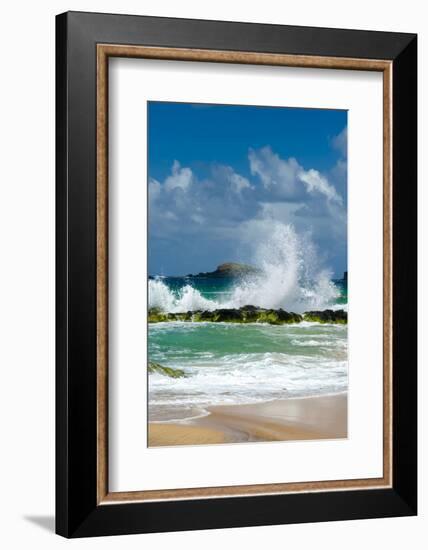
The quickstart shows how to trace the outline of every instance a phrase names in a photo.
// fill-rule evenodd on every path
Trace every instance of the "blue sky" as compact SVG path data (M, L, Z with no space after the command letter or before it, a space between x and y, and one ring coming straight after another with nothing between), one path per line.
M254 263L248 235L265 220L267 226L274 221L293 225L297 232L310 234L323 264L331 269L336 277L346 270L347 241L346 218L347 184L347 111L334 110L148 102L149 174L149 274L177 275L213 270L220 263L227 261Z

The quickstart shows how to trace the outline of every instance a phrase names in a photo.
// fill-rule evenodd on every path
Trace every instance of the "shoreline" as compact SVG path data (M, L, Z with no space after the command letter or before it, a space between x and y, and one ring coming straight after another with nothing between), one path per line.
M332 439L342 439L347 437L347 392L345 393L308 397L297 397L286 399L279 399L253 404L222 405L205 407L209 414L195 418L175 421L148 422L148 447L238 443Z

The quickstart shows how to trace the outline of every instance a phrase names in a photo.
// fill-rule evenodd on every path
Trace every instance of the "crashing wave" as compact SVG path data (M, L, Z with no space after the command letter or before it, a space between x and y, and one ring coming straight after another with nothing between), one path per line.
M276 309L282 308L288 311L302 312L313 309L325 309L333 307L341 293L331 280L332 274L329 270L320 268L320 262L316 253L316 249L308 235L299 235L291 225L274 222L271 224L269 240L264 239L255 244L254 263L260 270L259 274L246 276L237 281L228 295L213 300L205 298L200 292L189 284L177 291L173 291L159 278L149 281L149 308L157 308L166 312L178 312L202 310L211 311L222 308L239 308L246 305Z
M188 284L181 289L175 292L170 289L161 279L149 280L149 309L153 308L157 308L162 311L174 313L201 310L213 311L219 307L219 303L213 300L206 299L197 289Z

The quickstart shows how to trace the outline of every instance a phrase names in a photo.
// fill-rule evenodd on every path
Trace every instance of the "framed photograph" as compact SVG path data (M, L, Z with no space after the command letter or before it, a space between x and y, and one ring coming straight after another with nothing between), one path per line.
M417 37L409 34L70 12L57 16L57 227L56 518L58 535L76 537L414 515L417 509L416 384L416 99Z

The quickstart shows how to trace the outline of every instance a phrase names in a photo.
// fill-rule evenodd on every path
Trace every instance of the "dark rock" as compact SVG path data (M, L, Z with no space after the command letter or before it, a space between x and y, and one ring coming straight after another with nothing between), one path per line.
M213 320L216 322L243 322L244 319L241 310L235 309L219 309L214 311Z
M150 308L148 312L148 322L152 323L163 322L167 321L170 319L168 318L170 314L163 312L158 308Z
M287 312L281 309L280 309L276 312L279 320L284 323L299 323L303 320L302 316L293 312Z
M259 314L262 308L258 308L250 305L251 306L245 306L240 308L241 315L244 322L250 323L253 322L257 322Z
M341 310L307 311L303 315L292 312L288 312L282 309L267 309L249 305L236 309L227 309L223 308L212 311L204 311L200 310L192 312L191 311L174 313L163 312L156 308L149 309L148 321L152 323L172 321L192 322L219 322L242 323L265 323L276 325L299 323L304 320L313 322L326 323L334 323L347 324L347 311Z
M195 322L204 322L213 321L213 313L215 312L207 311L196 311L192 313L192 318L191 320Z
M323 323L332 323L347 324L347 312L343 310L325 310L323 311L313 311L305 312L303 315L304 320L307 321Z

